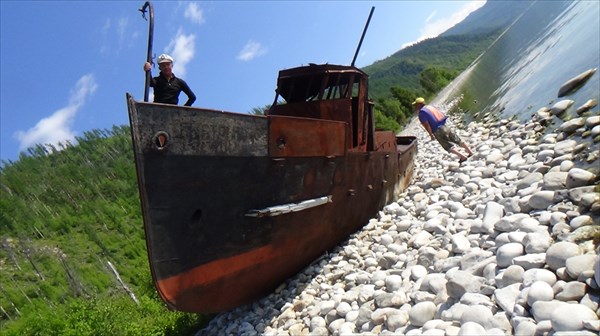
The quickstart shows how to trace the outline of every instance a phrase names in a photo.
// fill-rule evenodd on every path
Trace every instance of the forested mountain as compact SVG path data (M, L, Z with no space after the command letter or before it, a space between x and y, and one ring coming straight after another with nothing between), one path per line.
M472 13L465 19L436 38L428 39L414 45L405 48L382 60L376 62L363 69L370 75L370 95L377 97L390 96L389 87L398 86L415 91L425 91L420 82L420 74L427 68L433 67L446 70L452 73L461 72L485 50L501 32L505 29L531 6L532 1L518 1L488 0L484 6Z
M114 335L118 334L149 335L180 335L193 334L206 317L168 311L158 297L152 283L146 252L129 127L117 126L110 130L96 130L84 133L75 145L65 144L53 149L39 145L22 154L16 162L3 162L0 171L0 329L3 335L61 334L84 335ZM411 113L410 104L416 96L431 97L467 67L519 13L520 2L489 1L486 5L440 37L423 41L364 68L370 75L370 94L376 101L376 127L398 130Z
M401 50L389 57L366 67L362 69L369 74L369 95L375 102L375 118L376 128L398 131L413 115L411 102L417 97L431 98L447 85L471 64L501 33L500 28L487 33L456 35L428 39Z
M369 74L370 83L369 88L371 97L385 97L391 95L389 89L396 86L403 87L425 95L435 94L440 88L434 87L435 91L428 92L430 88L424 87L421 74L427 69L433 68L446 71L452 74L452 79L465 69L488 47L499 34L499 30L478 34L451 35L451 36L428 39L409 47L402 49L391 56L366 67L362 69Z
M503 30L507 27L530 7L534 1L494 0L487 0L486 4L478 10L472 13L466 18L458 24L444 32L438 37L445 37L453 35L470 34L485 34L499 29Z
M380 128L398 131L402 126L413 114L411 103L418 96L431 98L463 71L480 55L486 50L501 33L531 5L531 1L487 1L485 5L471 14L464 20L436 38L428 39L400 50L392 55L362 69L370 75L369 94L376 101L375 110L376 126Z

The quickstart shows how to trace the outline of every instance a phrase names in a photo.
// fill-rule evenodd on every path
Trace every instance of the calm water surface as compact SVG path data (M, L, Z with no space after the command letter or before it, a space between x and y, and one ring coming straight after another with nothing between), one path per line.
M461 81L450 88L441 99L450 99L461 93L466 93L478 102L472 106L472 111L484 111L501 112L503 117L517 116L522 120L526 120L538 109L558 101L557 95L559 87L569 79L591 68L600 68L600 1L567 2L547 1L539 1L532 4L482 56L472 67ZM600 72L596 73L581 89L565 98L573 99L578 107L590 98L598 99L600 88Z
M566 81L591 68L600 68L600 1L538 1L533 3L474 64L442 92L433 102L446 103L462 94L470 105L469 112L489 113L504 118L515 116L522 121L528 120L539 108L552 106L556 102L563 99L575 100L574 106L569 109L567 118L578 117L575 110L591 98L600 101L600 69L576 92L561 98L557 97L558 90ZM592 144L590 137L577 141L589 141L594 150L598 151L599 143ZM594 114L598 115L598 106L592 110Z

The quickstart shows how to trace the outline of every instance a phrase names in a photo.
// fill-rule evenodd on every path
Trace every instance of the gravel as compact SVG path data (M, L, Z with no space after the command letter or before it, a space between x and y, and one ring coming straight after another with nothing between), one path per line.
M576 120L543 136L550 115L540 109L531 120L523 124L513 120L495 120L488 118L464 126L456 116L449 120L476 153L463 164L426 135L419 125L413 124L406 129L420 140L413 182L397 201L385 207L359 231L333 250L323 255L268 296L254 303L217 315L198 335L485 335L546 334L597 335L600 330L599 286L600 272L599 249L592 239L600 236L600 194L593 189L599 178L594 173L575 167L574 155L598 158L568 138L574 127L594 128L600 121Z

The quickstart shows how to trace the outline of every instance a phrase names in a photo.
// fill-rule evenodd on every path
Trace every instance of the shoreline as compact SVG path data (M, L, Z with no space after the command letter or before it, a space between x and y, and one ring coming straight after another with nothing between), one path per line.
M571 160L580 148L559 131L538 137L551 113L542 109L524 124L511 120L472 122L465 126L455 117L450 117L451 123L474 151L474 155L462 164L428 137L418 123L410 123L406 131L418 137L419 146L412 183L397 201L385 206L375 218L333 250L323 255L295 277L289 279L270 295L254 303L217 315L198 335L498 335L526 334L555 335L597 335L600 330L600 260L598 242L600 238L600 195L597 175L576 167ZM600 124L599 120L590 123L589 130Z

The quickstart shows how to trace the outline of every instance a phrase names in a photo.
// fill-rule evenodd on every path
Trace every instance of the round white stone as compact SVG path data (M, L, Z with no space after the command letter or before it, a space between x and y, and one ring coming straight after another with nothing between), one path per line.
M551 315L552 328L556 331L577 331L583 329L583 321L590 320L598 320L596 313L587 307L579 304L565 304L560 306L553 311Z
M554 191L550 190L540 190L542 191L535 192L529 199L528 203L531 208L539 210L543 210L547 208L553 204L554 195Z
M582 215L574 218L569 222L569 224L573 230L583 226L592 225L593 223L593 219L588 215Z
M577 279L583 272L588 270L592 270L594 266L594 261L596 260L597 256L593 254L587 254L581 255L571 257L567 259L565 263L567 272L572 278Z
M568 173L566 181L566 187L569 189L589 185L596 177L596 175L586 170L578 168L572 168Z
M551 245L553 241L552 237L548 233L532 232L527 234L523 240L523 244L525 247L525 253L545 253Z
M458 336L479 336L487 334L485 328L477 323L473 322L467 322L463 324L462 324L458 333Z
M411 268L411 278L414 282L415 281L424 277L428 273L426 268L424 266L420 265L416 265Z
M326 323L325 319L321 316L314 316L310 321L310 330L312 331L319 327L326 327Z
M543 268L545 264L546 260L546 253L531 253L533 254L528 254L516 257L512 260L514 265L518 265L522 267L526 270L531 269Z
M386 287L388 292L393 292L401 288L402 286L402 277L399 275L393 274L386 277L385 280Z
M570 242L558 242L551 246L546 252L546 263L551 270L556 270L562 267L565 267L567 259L574 256L582 254L578 245Z
M451 239L452 243L452 252L456 254L463 254L471 250L471 244L469 240L465 235L461 233L458 233L453 235Z
M527 304L531 307L535 302L542 301L551 301L554 297L554 292L551 286L547 283L543 281L535 281L530 287L527 297Z
M505 271L502 273L502 286L504 287L517 283L522 283L523 281L523 276L525 271L524 268L518 265L512 265L508 267L507 267Z
M436 310L436 306L432 301L428 301L418 303L411 308L409 314L409 318L411 325L419 327L423 326L426 322L434 318Z
M468 322L474 322L480 325L486 329L490 328L493 317L491 310L487 307L483 305L474 305L467 308L463 313L460 320L462 326L463 325Z
M498 249L496 253L497 265L502 268L507 267L511 265L515 257L520 256L524 254L524 246L519 243L509 243L502 246Z
M550 320L554 311L556 311L558 308L568 304L564 302L556 300L550 301L538 301L532 304L531 307L530 312L537 322L545 320Z

